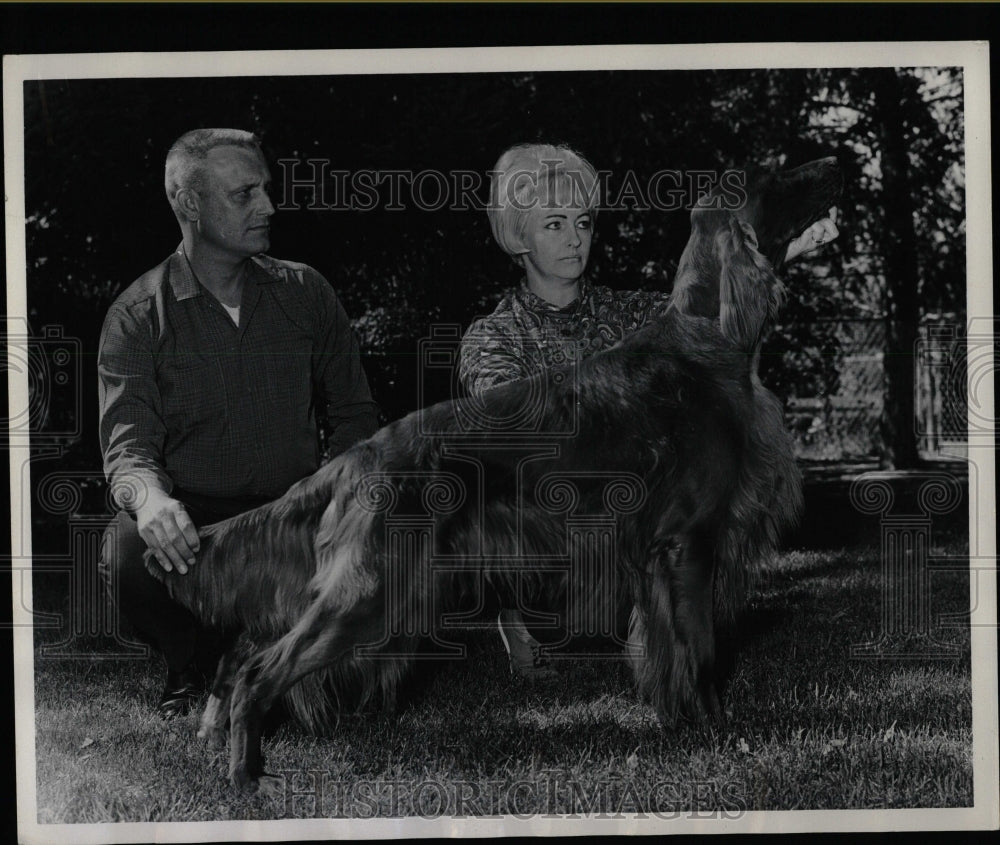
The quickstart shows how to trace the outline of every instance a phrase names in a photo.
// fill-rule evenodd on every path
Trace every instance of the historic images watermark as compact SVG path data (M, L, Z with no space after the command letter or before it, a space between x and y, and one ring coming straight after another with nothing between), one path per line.
M452 211L482 211L503 205L526 211L537 205L543 208L566 204L602 210L659 211L678 211L706 203L708 194L717 208L731 211L745 206L747 173L741 170L686 170L662 169L644 176L627 169L622 176L609 170L596 171L596 178L587 177L579 171L555 167L557 162L547 162L541 173L521 170L505 181L507 195L501 204L498 197L484 198L497 171L451 170L337 169L330 158L282 158L277 161L282 187L275 206L278 211L401 211L414 209L427 212Z
M747 784L737 780L702 779L683 782L669 779L631 780L624 778L595 778L585 782L554 770L543 770L534 777L511 780L496 778L481 780L423 778L419 780L381 779L341 779L324 770L285 770L281 775L284 784L283 813L284 818L390 818L457 819L500 815L520 820L539 818L637 819L726 821L741 818L748 810Z

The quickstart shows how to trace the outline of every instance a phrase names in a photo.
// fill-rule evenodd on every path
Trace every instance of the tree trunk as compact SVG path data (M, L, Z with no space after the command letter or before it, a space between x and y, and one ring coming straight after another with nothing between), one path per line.
M885 68L870 71L876 103L877 125L881 141L882 203L884 218L882 238L886 284L887 339L885 365L887 385L882 421L884 460L889 466L898 469L915 467L919 462L914 404L916 348L920 312L918 296L918 270L913 206L904 123L903 90L895 69Z

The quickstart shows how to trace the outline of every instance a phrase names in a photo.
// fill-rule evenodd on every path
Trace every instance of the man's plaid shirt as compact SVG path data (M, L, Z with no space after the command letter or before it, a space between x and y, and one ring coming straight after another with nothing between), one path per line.
M260 256L249 261L238 326L195 277L181 248L131 285L111 306L104 323L98 355L101 445L107 474L118 504L132 510L145 484L169 493L176 487L201 496L274 498L319 466L317 411L326 416L332 429L330 447L334 454L375 432L377 412L360 362L357 341L338 298L322 276L307 266Z

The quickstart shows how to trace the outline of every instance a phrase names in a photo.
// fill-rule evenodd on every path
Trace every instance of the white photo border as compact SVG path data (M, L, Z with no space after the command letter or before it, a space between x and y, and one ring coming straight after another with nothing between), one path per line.
M691 70L773 68L940 66L962 67L965 79L967 243L967 296L969 324L993 333L989 54L987 42L953 42L779 43L302 51L77 54L5 56L3 66L8 328L27 318L24 171L24 81L49 79L290 76L630 70ZM23 843L67 841L82 843L151 841L168 842L400 837L689 833L706 830L697 820L515 818L334 820L282 820L247 822L41 825L37 823L33 664L31 617L15 594L13 611L18 829ZM711 832L859 831L995 829L1000 823L998 771L996 570L981 570L971 629L974 803L970 808L865 811L861 810L748 812L738 819L711 821ZM970 489L970 555L982 560L996 559L993 441L984 442L980 425L968 453L977 466L978 489ZM30 503L12 496L12 559L30 560ZM11 492L21 489L28 459L28 441L11 436ZM10 370L9 379L10 409L27 408L28 375ZM983 412L993 419L992 381L976 393Z

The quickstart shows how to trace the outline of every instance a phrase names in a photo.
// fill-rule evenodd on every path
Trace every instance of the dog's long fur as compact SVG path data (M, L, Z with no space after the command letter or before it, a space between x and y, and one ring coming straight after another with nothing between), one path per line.
M608 602L637 607L645 628L645 659L633 662L637 689L664 722L721 715L716 676L716 635L734 622L753 574L801 509L800 481L778 401L757 379L761 339L776 315L784 289L773 271L791 239L833 206L841 184L835 160L824 159L784 173L766 174L750 185L748 203L736 212L713 207L713 197L692 212L692 233L679 265L669 312L619 344L582 362L574 374L557 370L494 389L475 401L495 420L540 398L535 428L543 432L575 430L550 457L523 462L521 453L478 442L472 463L450 456L445 445L473 404L459 399L422 410L391 424L296 485L279 501L203 530L197 564L187 576L161 574L175 598L212 625L243 630L256 644L237 673L244 652L236 651L222 662L200 733L218 738L231 708L231 776L237 785L253 786L264 776L260 754L260 718L281 695L297 720L313 731L328 732L336 722L344 690L353 690L360 702L379 695L390 706L427 630L416 619L432 626L465 595L477 593L484 579L510 603L526 592L574 591L572 578L527 580L504 568L504 560L564 556L565 521L540 500L540 485L550 478L573 478L577 514L605 513L608 473L639 480L642 501L617 515L615 584L588 584L586 594L574 597L592 613ZM386 544L389 513L428 513L426 498L446 481L453 489L432 512L431 544L404 554ZM431 555L459 562L446 577L430 574ZM490 480L476 488L473 464Z

